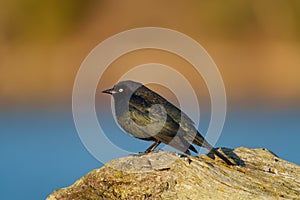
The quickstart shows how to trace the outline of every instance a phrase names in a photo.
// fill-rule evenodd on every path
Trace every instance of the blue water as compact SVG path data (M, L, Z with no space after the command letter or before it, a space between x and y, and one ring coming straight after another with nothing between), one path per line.
M63 111L53 111L38 110L34 111L5 111L0 114L0 155L1 159L0 168L0 199L45 199L47 195L57 188L66 187L93 169L101 167L103 164L98 161L91 156L82 144L77 134L73 121L71 110ZM226 122L222 135L216 146L237 147L241 146L250 147L264 147L269 149L282 158L291 161L300 165L300 159L298 147L300 139L300 110L270 111L253 111L245 110L232 111L228 110ZM134 139L115 130L111 135L112 141L118 141L120 146L129 150L138 152L146 148L150 144L145 142Z

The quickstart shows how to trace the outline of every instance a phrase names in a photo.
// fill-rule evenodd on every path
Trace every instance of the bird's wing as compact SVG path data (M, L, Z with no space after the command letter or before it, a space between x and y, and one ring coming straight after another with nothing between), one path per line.
M130 112L131 118L138 126L143 126L140 131L143 131L146 135L150 136L183 152L187 152L187 148L197 153L197 151L189 142L186 137L191 135L186 135L185 130L181 128L179 124L175 121L173 119L169 114L169 113L164 111L162 107L155 106L155 104L151 104L145 99L140 96L133 94L129 102Z
M141 126L143 126L147 125L151 123L151 119L149 115L149 109L152 107L148 103L141 98L137 96L132 96L129 102L129 106L130 116L133 121L137 124Z
M130 99L129 103L129 107L130 115L131 119L144 130L149 129L149 132L153 131L151 135L158 131L162 131L164 132L164 136L171 138L175 136L176 134L176 130L178 130L179 126L168 114L168 113L163 110L163 107L154 105L149 103L148 101L140 96L133 94Z
M169 117L180 126L181 130L181 135L180 137L199 146L202 146L208 149L212 147L197 130L194 123L187 115L174 105L158 94L148 88L144 86L141 87L135 91L135 94L145 100L149 105L154 104L159 104L164 106ZM175 133L174 137L177 134Z
M166 111L168 114L172 119L183 127L188 127L193 126L195 125L193 121L182 111L163 97L158 94L155 92L144 86L143 86L138 89L135 92L136 95L139 96L147 101L147 103L152 104L158 104L163 105L166 110Z

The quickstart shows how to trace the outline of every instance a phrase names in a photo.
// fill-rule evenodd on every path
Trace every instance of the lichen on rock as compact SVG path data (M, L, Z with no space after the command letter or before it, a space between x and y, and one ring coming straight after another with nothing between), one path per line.
M198 156L184 156L176 153L168 152L153 152L142 155L131 155L126 157L113 160L105 164L102 168L93 170L85 176L81 178L72 185L66 188L59 189L50 194L47 200L112 199L223 199L300 199L300 166L286 161L279 158L273 153L265 149L257 149L241 148L233 149L223 148L218 150L237 164L233 166L228 166L221 160L217 158L214 160L205 155Z

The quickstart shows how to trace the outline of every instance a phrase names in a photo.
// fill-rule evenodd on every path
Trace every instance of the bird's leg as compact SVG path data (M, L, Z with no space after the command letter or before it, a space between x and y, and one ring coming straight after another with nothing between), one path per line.
M161 142L162 141L154 141L156 142L152 144L144 153L148 153L154 150Z
M190 155L191 155L190 151L188 149L187 151L186 149L185 154Z

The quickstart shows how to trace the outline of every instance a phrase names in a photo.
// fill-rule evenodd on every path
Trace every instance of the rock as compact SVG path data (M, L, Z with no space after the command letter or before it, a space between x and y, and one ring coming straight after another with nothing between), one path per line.
M186 156L175 153L167 152L154 152L142 155L131 155L127 157L110 161L101 168L92 171L67 188L59 189L53 192L46 200L108 199L197 199L219 199L223 200L228 199L300 199L300 166L286 161L279 158L273 153L266 149L259 149L239 148L233 149L223 148L218 150L237 164L234 166L228 166L221 160L217 158L213 160L204 154L199 157L191 156Z

